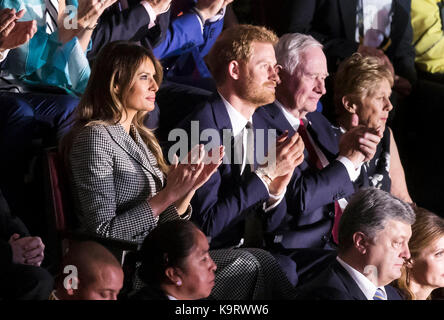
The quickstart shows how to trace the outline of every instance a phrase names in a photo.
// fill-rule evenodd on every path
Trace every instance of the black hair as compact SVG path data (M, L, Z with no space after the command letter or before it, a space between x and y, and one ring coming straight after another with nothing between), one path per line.
M169 267L178 267L184 269L184 261L190 254L196 243L196 231L199 230L193 223L187 220L173 220L161 224L148 234L143 243L140 252L141 265L138 272L140 278L145 284L157 287L166 280L165 270Z

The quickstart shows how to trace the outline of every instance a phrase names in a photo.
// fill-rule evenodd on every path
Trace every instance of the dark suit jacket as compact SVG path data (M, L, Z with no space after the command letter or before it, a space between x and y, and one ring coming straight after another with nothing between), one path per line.
M288 32L297 32L310 34L324 45L330 72L336 71L338 62L348 57L358 49L358 44L355 40L356 22L356 12L357 0L291 0L291 17ZM416 73L414 65L415 51L412 45L413 33L410 18L410 14L411 0L393 0L393 15L390 38L392 42L386 53L394 65L396 74L405 77L413 84L416 80Z
M364 294L353 279L336 259L328 268L312 281L307 284L302 286L297 289L297 299L300 300L368 300ZM398 292L394 287L387 285L385 288L388 300L402 300L402 299Z
M192 218L205 234L211 237L211 248L220 248L232 246L238 244L243 235L245 218L247 213L253 211L262 213L262 205L269 197L266 187L257 175L246 170L241 178L239 166L231 162L227 163L225 157L224 162L205 184L197 190L192 200L193 214ZM222 100L216 93L204 106L192 114L179 125L190 135L191 130L190 121L199 121L199 133L206 129L215 129L221 142L212 142L216 145L220 145L223 141L223 130L232 130L230 119ZM264 214L269 230L276 228L286 211L285 201L282 201L277 207ZM253 117L254 130L269 129L261 116L256 112ZM232 146L225 144L226 154ZM206 144L207 140L200 142Z
M319 112L313 112L306 115L311 124L308 129L313 139L329 161L329 165L321 170L311 168L308 163L308 155L307 148L304 152L304 161L295 169L292 179L287 187L286 197L287 205L287 214L278 229L268 236L271 243L279 242L286 248L317 248L330 247L331 241L331 232L334 220L334 201L354 194L355 188L344 165L336 160L339 151L338 147L339 137L333 129L327 119ZM295 131L277 105L273 104L264 107L266 121L270 127L277 129L277 134L281 134L287 129L292 136Z
M13 233L17 233L22 236L29 236L28 230L19 218L10 214L9 208L0 190L0 270L12 264L12 251L10 246L8 242Z
M150 48L151 48L161 41L161 34L156 27L149 29L148 28L150 21L149 16L145 8L140 4L138 3L122 11L112 8L103 13L98 22L99 22L93 33L91 38L92 42L92 46L88 52L88 59L93 60L103 46L110 42L119 40L138 41L145 39L150 39ZM157 19L160 26L164 29L169 25L169 11L167 13L160 15Z

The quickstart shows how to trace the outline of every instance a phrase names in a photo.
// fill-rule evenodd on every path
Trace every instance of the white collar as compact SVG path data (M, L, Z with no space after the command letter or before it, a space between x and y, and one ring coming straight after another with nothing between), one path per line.
M251 119L247 119L237 110L219 93L220 96L225 106L229 116L232 127L233 132L233 136L236 137L245 127L248 121L250 121L252 125L253 124L252 117L249 118Z
M373 300L373 298L376 292L377 288L381 289L384 293L387 298L387 295L384 286L380 287L376 287L366 276L352 267L340 258L337 255L336 259L345 269L353 279L361 290L368 300Z
M178 299L172 296L167 294L167 298L170 300L178 300Z
M300 118L295 117L295 116L288 111L283 105L283 104L276 100L275 103L281 110L287 120L296 132L298 129L300 125Z

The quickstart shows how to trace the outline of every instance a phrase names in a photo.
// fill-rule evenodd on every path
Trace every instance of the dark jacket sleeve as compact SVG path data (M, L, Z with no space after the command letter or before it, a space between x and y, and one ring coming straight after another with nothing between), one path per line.
M337 60L341 61L350 56L357 51L359 45L356 41L347 38L343 32L340 32L340 27L342 23L338 6L331 3L326 4L324 0L299 0L297 1L291 1L290 10L291 17L288 28L288 32L293 32L309 34L324 45L325 52L330 61L336 63ZM347 17L347 19L353 19L353 17Z
M8 266L12 261L12 251L8 241L12 234L17 233L23 236L28 236L29 233L26 227L19 218L11 215L9 208L0 190L0 270Z
M138 4L120 12L110 10L102 15L92 35L92 46L88 53L88 59L91 60L96 56L101 48L109 42L121 40L138 41L144 37L145 37L149 30L148 27L150 20L149 16L145 8L140 4Z
M396 7L394 19L392 34L396 34L399 38L399 44L393 48L395 52L393 54L389 55L393 61L395 72L396 74L409 80L412 85L416 83L417 77L415 66L415 50L413 44L413 31L411 23L411 0L400 0L394 3Z

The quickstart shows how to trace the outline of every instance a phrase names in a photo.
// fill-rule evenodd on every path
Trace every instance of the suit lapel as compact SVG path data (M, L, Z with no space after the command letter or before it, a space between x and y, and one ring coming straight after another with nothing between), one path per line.
M282 134L285 130L288 130L289 134L293 134L295 131L291 125L285 117L282 111L278 106L273 103L265 107L264 107L266 111L273 121L273 125L278 131L278 135Z
M333 268L337 275L340 279L346 288L348 292L354 299L359 300L367 300L367 298L353 279L344 268L338 261L334 261L333 264Z
M232 175L236 180L240 179L240 165L234 163L234 138L232 134L232 125L228 113L224 104L222 100L218 94L214 94L210 101L211 106L215 124L217 129L219 132L221 140L221 143L224 143L223 139L224 135L224 131L231 132L231 137L229 141L226 141L225 148L226 146L225 156L227 161L226 166L232 171ZM227 150L228 146L230 148L229 153L229 158Z
M348 40L355 40L356 28L356 15L357 1L359 0L338 0L344 26L345 33Z
M326 121L321 121L324 120L323 116L315 111L306 115L309 121L309 125L307 129L313 139L324 154L330 162L337 157L339 151L338 146L338 141L335 136L333 131L331 129L331 124Z
M155 177L160 180L157 174L152 167L148 159L148 155L144 155L141 148L139 146L130 136L124 129L120 124L110 126L106 126L106 128L112 138L122 149L139 163L143 167ZM136 135L136 139L141 139L140 136Z

